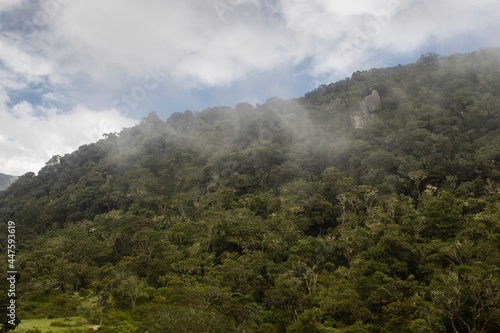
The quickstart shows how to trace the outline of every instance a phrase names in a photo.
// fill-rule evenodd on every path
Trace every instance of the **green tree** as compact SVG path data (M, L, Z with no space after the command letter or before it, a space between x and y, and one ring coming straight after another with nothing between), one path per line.
M435 237L446 240L455 236L460 231L463 226L462 211L462 203L451 193L444 191L435 197L431 197L424 203L422 208L425 218L426 218L425 225L424 235L428 237Z
M494 327L498 328L498 323L494 322L500 318L500 281L497 267L482 267L460 266L457 270L453 270L440 276L431 292L432 298L437 306L436 310L440 313L447 317L450 322L453 332L467 332L471 333L492 331Z
M136 312L135 311L138 298L148 295L143 291L147 285L145 281L141 279L137 276L132 274L123 273L118 275L118 280L119 278L117 289L117 293L121 294L129 299L132 306L132 312Z
M105 311L111 307L114 301L113 296L116 290L117 279L114 278L112 269L114 268L109 264L98 269L95 275L94 281L91 284L90 291L92 295L96 298L99 312L99 325L102 326L103 324L104 315Z

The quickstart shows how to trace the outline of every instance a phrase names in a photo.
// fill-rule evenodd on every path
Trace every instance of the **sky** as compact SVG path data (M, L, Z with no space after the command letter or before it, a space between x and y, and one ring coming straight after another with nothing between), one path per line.
M20 176L28 172L38 172L52 156L70 153L82 145L98 141L104 133L118 132L123 128L135 125L152 111L165 121L173 112L198 111L215 106L234 106L240 102L263 104L270 97L297 98L321 84L327 84L349 77L355 71L415 62L422 54L433 52L443 55L472 52L484 47L500 47L500 7L497 0L175 0L0 0L0 173Z

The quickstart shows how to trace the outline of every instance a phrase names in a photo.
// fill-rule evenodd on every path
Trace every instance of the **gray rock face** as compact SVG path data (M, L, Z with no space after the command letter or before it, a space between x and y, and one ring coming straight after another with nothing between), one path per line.
M381 100L379 94L377 90L373 90L371 95L365 97L360 103L359 110L351 113L351 121L352 125L356 128L363 128L366 123L373 115L375 113L381 110Z
M371 94L372 95L367 96L364 98L364 102L369 113L372 113L380 111L381 107L381 100L377 90L373 90Z
M354 128L363 128L365 121L364 121L362 116L358 114L351 114L351 124L352 124Z

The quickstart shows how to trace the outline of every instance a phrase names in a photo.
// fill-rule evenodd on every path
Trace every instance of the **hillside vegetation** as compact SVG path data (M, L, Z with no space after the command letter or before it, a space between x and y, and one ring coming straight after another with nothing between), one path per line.
M296 100L272 98L262 105L239 104L234 107L215 107L199 112L174 113L165 123L152 113L135 127L106 135L103 139L64 156L54 156L38 174L27 173L0 195L1 232L5 236L7 220L16 221L19 316L26 318L83 316L96 325L102 320L101 332L416 332L500 332L500 49L483 49L478 52L441 57L436 54L423 55L416 64L353 73L352 78L320 87ZM6 241L0 243L5 254Z

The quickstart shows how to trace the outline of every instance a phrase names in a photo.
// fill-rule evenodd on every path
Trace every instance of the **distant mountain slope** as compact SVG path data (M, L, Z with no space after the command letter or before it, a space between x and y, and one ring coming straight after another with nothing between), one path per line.
M0 173L0 191L7 189L10 185L18 179L18 177L17 176L13 176L7 175Z

